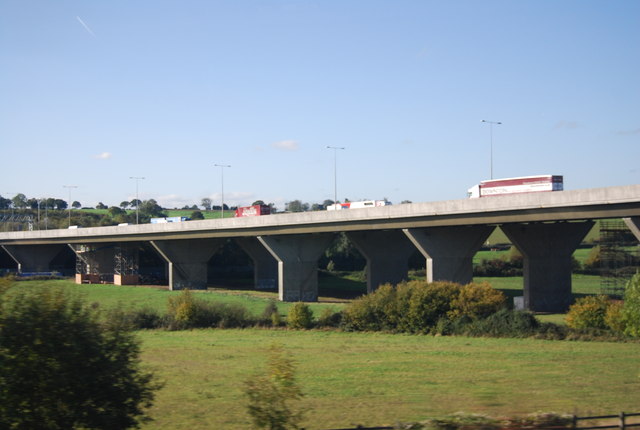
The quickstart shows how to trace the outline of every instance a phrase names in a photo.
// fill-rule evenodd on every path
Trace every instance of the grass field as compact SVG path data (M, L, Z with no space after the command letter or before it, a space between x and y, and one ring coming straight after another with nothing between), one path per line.
M494 416L521 415L538 411L575 413L584 415L637 410L640 399L640 380L637 363L640 345L635 343L559 342L530 340L484 339L356 333L246 329L242 330L196 330L185 332L141 331L144 360L166 383L151 411L155 420L144 429L238 429L249 428L242 382L264 365L266 350L271 343L281 343L297 362L298 380L306 395L302 406L307 412L304 426L309 429L338 428L360 424L370 426L442 416L459 411L488 414Z
M521 415L539 411L573 413L582 415L636 411L640 400L639 343L568 342L525 339L489 339L400 335L376 333L346 333L335 331L301 331L258 329L230 330L209 329L173 332L159 330L137 332L142 344L143 364L154 372L165 384L150 412L155 421L145 425L143 429L249 429L242 383L265 364L267 347L274 343L282 344L297 363L299 382L306 395L302 405L307 412L304 426L309 429L341 428L359 424L371 426L443 416L454 412L483 413L494 416ZM122 287L110 285L77 285L65 281L23 281L16 283L19 288L46 288L58 286L85 296L89 302L97 302L102 307L149 307L164 310L168 297L179 293L151 287ZM276 293L223 290L210 290L196 293L206 300L242 303L257 315ZM493 278L493 282L505 291L516 292L522 278ZM345 300L324 298L325 302L311 304L317 316L325 306L342 307ZM278 303L281 312L286 314L289 304ZM358 285L358 281L345 279L346 286Z

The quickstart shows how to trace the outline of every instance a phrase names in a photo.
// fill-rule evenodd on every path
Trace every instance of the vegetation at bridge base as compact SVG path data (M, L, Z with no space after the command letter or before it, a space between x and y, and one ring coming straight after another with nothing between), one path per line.
M131 331L119 324L99 321L96 311L80 300L55 289L11 292L7 280L0 280L0 429L68 429L77 428L118 429L137 428L148 419L147 411L154 399L154 392L161 387L152 374L142 369L140 361L140 345Z
M492 288L487 284L473 284L463 285L446 282L429 283L422 281L409 281L393 286L389 284L382 286L372 293L355 300L344 310L342 325L346 330L365 331L378 331L382 330L415 333L432 333L442 319L450 321L465 320L472 321L489 316L505 306L506 298L503 293Z
M604 330L620 335L626 335L632 337L640 337L640 271L630 279L625 288L624 301L615 300L603 295L583 297L579 299L570 308L566 318L566 323L570 328L583 331Z

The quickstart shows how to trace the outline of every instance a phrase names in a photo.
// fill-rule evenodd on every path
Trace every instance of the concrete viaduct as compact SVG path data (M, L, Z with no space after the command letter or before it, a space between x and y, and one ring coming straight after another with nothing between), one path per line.
M47 271L54 256L67 246L73 249L82 268L76 276L77 282L89 282L99 266L101 272L115 273L114 284L135 283L135 276L123 267L127 251L134 244L147 241L166 262L170 289L206 289L208 261L225 240L234 239L253 261L256 286L267 279L278 286L280 301L316 301L318 297L317 261L337 232L344 232L366 259L367 288L372 291L385 282L396 283L407 278L409 256L417 248L427 260L427 281L444 280L465 283L472 281L472 257L498 225L524 256L524 302L527 309L548 312L565 311L571 303L571 256L597 219L622 218L640 241L640 185L582 190L525 194L335 211L276 214L268 216L194 221L175 223L117 226L77 229L0 233L0 245L16 262L20 271Z

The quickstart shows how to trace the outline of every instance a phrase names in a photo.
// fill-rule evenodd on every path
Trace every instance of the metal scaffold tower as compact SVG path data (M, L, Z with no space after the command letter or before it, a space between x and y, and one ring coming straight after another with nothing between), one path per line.
M639 248L635 237L622 220L609 220L600 222L600 242L601 290L603 294L621 297L624 295L625 286L628 281L636 272L640 263L640 257Z
M126 247L117 246L115 252L115 260L114 273L117 275L131 275L138 274L139 267L138 248Z

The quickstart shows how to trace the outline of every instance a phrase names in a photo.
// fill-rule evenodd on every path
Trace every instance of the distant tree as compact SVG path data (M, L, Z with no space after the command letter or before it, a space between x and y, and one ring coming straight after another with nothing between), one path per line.
M23 209L27 207L27 200L25 195L21 193L19 193L11 199L13 207L16 208Z
M11 200L0 196L0 209L9 209L11 204Z
M126 214L125 210L122 209L122 208L115 206L113 206L108 209L109 214L113 217L120 215Z
M265 205L264 201L262 200L257 200L252 203L252 206L259 205Z
M402 203L400 204L409 204L413 202L410 200L404 200L400 202Z
M31 198L27 200L27 207L31 209L38 209L39 201L40 200L33 198Z
M311 210L314 211L320 211L325 209L323 205L322 204L314 203L311 206Z
M210 211L211 209L212 204L212 200L209 198L202 198L201 203L201 205L205 210Z
M0 429L118 429L137 428L141 422L147 421L146 410L152 404L154 393L160 386L151 374L141 369L139 340L121 324L100 322L95 310L78 299L67 296L61 291L47 288L28 292L20 291L0 295Z
M124 210L125 210L130 206L130 202L126 201L122 201L119 206Z
M322 204L324 208L328 208L326 207L333 205L335 202L333 200L327 199L325 200L324 200Z
M165 215L162 213L163 209L158 205L157 201L153 199L149 199L144 201L145 202L140 203L139 211L142 215L150 217L160 217Z
M102 210L107 209L108 209L108 208L104 203L100 202L96 205L96 209Z
M131 199L130 205L132 208L137 207L141 204L142 204L142 201L138 199L133 199L132 201Z
M309 205L308 203L304 203L299 200L294 200L285 204L286 210L290 212L299 212L308 211L309 209Z
M201 211L197 210L193 212L192 213L190 217L193 220L200 220L204 219L204 216Z
M56 199L54 200L55 204L55 208L59 210L62 210L67 209L68 205L66 201L61 199ZM106 209L106 206L105 207Z
M56 207L56 199L52 198L47 198L45 201L45 206L43 206L47 209L55 209Z
M77 201L75 201L72 203L72 207L76 209L78 209L82 207L81 203Z

